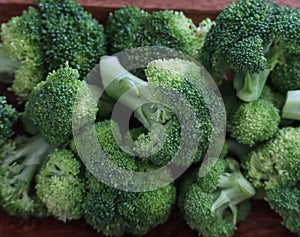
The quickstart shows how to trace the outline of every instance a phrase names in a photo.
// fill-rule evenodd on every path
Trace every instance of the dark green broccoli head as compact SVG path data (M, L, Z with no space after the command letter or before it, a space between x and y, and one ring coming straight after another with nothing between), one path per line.
M0 96L0 148L4 145L9 138L13 136L14 132L13 130L13 126L16 122L18 118L18 113L16 109L11 105L8 104L5 96Z
M194 62L178 59L169 59L167 60L156 60L151 62L145 70L149 87L151 91L153 99L169 106L169 109L175 113L177 117L175 120L170 114L159 110L153 115L158 117L157 122L172 121L169 125L172 136L171 139L173 139L170 144L173 144L173 147L169 146L170 150L167 154L174 154L174 142L176 146L181 139L177 136L181 133L190 135L187 138L188 142L185 147L190 148L193 144L198 143L198 148L197 153L193 160L195 162L200 160L206 152L211 138L212 130L211 118L210 113L206 99L210 100L209 88L207 88L207 83L204 78L199 72L200 68ZM193 123L186 126L176 129L176 123L179 125ZM181 164L185 166L188 162L183 159ZM197 83L201 83L202 88L201 89L197 87ZM167 115L165 120L163 115ZM195 140L199 135L199 140ZM184 145L180 147L184 150ZM191 152L190 150L185 152Z
M214 202L213 196L209 194L204 192L197 184L193 184L190 188L186 195L186 200L184 206L184 217L190 227L196 231L202 236L206 237L210 236L219 237L223 236L228 237L233 235L235 227L234 223L228 222L224 219L219 217L210 210Z
M183 12L174 11L170 10L165 10L152 13L145 19L144 26L147 35L146 36L149 45L154 46L160 46L167 47L178 50L189 55L193 56L197 56L198 50L200 46L203 39L197 35L197 28L191 19L185 16Z
M235 73L234 85L237 92L237 96L244 101L253 101L258 99L270 73L278 63L281 60L289 55L291 50L299 51L299 23L300 15L297 9L286 8L268 0L241 0L232 3L221 12L217 17L215 23L207 34L205 42L200 51L200 58L205 67L214 75L222 76L226 70L233 70Z
M11 215L20 217L39 216L47 216L49 214L44 204L37 196L35 192L35 177L42 163L46 160L49 153L53 148L48 144L39 136L30 138L24 137L18 137L14 140L1 148L0 157L0 201L2 209Z
M239 142L243 144L253 146L258 143L270 139L278 131L278 127L280 122L280 114L278 109L270 102L262 99L257 100L252 102L243 102L238 108L235 112L232 117L228 122L227 128L229 133L231 137L236 139Z
M205 176L191 179L188 176L188 180L179 191L179 195L181 199L179 204L184 218L189 226L198 232L202 236L212 236L216 237L227 236L232 236L236 227L236 223L246 218L249 211L249 199L254 195L255 191L239 170L239 164L234 160L230 158L219 158L215 165Z
M87 193L83 205L85 218L89 224L98 231L109 236L120 236L126 234L143 235L158 225L164 223L168 217L171 209L175 203L176 191L174 185L169 185L153 191L143 192L128 192L115 189L106 185L95 179L89 172L87 175Z
M147 41L144 34L144 28L143 23L145 19L150 14L134 6L123 6L110 15L107 22L106 27L106 32L109 38L108 47L111 54L117 53L123 50L147 45Z
M1 25L1 37L3 41L3 47L8 52L11 57L20 63L20 67L17 68L15 72L15 78L12 86L12 90L20 101L23 102L27 100L34 86L44 79L46 72L44 64L44 53L42 49L41 30L41 17L39 12L34 8L30 7L25 11L23 12L22 16L13 17L9 22Z
M42 31L43 49L45 53L45 62L49 71L56 70L64 65L67 60L69 62L70 66L78 70L81 79L84 79L90 71L92 69L99 63L100 57L106 54L106 37L104 32L104 28L98 21L94 19L90 13L85 12L82 6L74 0L65 0L61 1L51 0L38 0L38 6L41 13L42 23Z
M50 213L60 220L65 221L73 219L79 219L82 215L82 205L84 194L84 183L79 176L80 174L81 164L70 151L65 149L61 150L56 150L51 153L45 167L40 170L36 177L36 189L37 195L45 204Z
M29 99L26 104L24 116L36 127L37 133L43 136L50 144L58 145L69 141L72 132L72 119L76 118L80 119L85 114L90 115L91 117L95 116L97 110L96 105L92 100L88 89L84 81L78 81L79 75L77 70L66 65L65 68L62 68L49 74L46 80L40 83L36 86L31 94ZM76 97L77 98L83 101L81 107L75 106ZM80 121L75 120L74 122L80 123Z
M266 142L255 148L248 154L246 159L243 162L243 166L246 175L254 186L258 188L261 187L266 189L269 187L273 187L274 183L278 176L285 174L288 178L293 178L294 174L293 172L288 172L289 167L293 166L298 167L299 160L300 154L300 127L284 127L278 131L272 139Z
M300 226L298 220L300 213L300 204L299 197L300 193L299 184L300 176L299 167L299 163L297 166L294 164L288 168L288 172L292 175L286 174L282 174L273 181L273 185L267 188L265 194L265 199L273 210L277 213L282 217L282 224L289 229L289 230L298 234L300 233Z
M110 41L109 49L111 53L116 53L125 49L147 46L161 46L175 49L192 56L197 56L197 53L203 42L207 31L212 23L208 20L200 26L200 30L195 26L191 19L188 18L181 12L169 10L157 11L151 14L133 6L124 6L110 15L106 28L107 35L111 42Z

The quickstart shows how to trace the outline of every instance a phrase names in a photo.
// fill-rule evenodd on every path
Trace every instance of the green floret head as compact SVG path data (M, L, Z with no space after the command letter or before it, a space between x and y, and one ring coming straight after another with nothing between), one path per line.
M142 24L145 19L150 14L134 6L123 6L110 15L107 22L106 27L106 32L109 39L108 46L109 52L112 54L117 53L123 50L138 47L145 46L147 42L143 34L144 30L143 24Z
M137 165L133 156L123 151L117 143L113 133L111 129L117 129L114 131L118 130L117 133L119 135L119 139L123 139L121 137L121 133L119 130L118 124L111 120L105 120L100 122L96 123L95 127L96 131L96 135L99 142L99 144L103 150L104 154L116 165L127 170L135 170L137 169ZM95 159L98 155L98 160L100 157L101 159L100 154L96 154Z
M36 177L36 189L37 195L45 204L50 213L60 220L65 221L75 219L79 219L82 215L82 205L84 194L84 183L79 176L81 165L79 161L74 156L71 151L65 149L53 151L49 156L46 166L40 170Z
M91 70L98 64L100 57L106 54L106 36L104 32L104 27L97 20L93 18L91 14L86 12L81 5L74 0L65 0L61 1L51 0L38 0L38 6L41 13L42 23L42 32L43 48L46 57L45 62L49 71L56 70L64 65L66 61L69 61L70 66L78 70L81 79L84 79Z
M274 180L279 176L285 174L291 178L295 175L291 172L288 172L289 167L292 166L298 167L298 165L300 154L300 127L284 127L278 131L272 139L266 142L255 148L248 154L246 158L243 162L243 167L246 175L254 186L258 188L260 187L265 188L272 187Z
M194 57L198 57L198 50L202 45L207 32L212 24L212 21L208 20L204 21L199 27L195 26L192 20L185 16L183 12L168 10L157 11L153 13L149 13L133 6L124 6L119 9L110 15L106 26L106 30L109 40L110 38L109 49L110 53L116 53L125 49L147 46L160 46L175 49Z
M95 179L91 174L87 174L87 194L84 200L84 215L88 223L98 231L109 236L120 236L126 234L142 235L145 234L158 225L163 223L166 221L175 202L176 192L174 185L168 185L162 188L152 191L135 193L118 190L108 186Z
M212 195L204 192L202 190L197 184L193 184L186 195L186 199L184 207L185 212L184 216L189 226L200 234L205 237L210 236L220 237L223 236L232 236L235 228L233 223L227 222L224 219L220 218L211 211L211 207L214 202Z
M14 135L13 126L16 122L18 119L18 113L17 111L12 105L8 104L5 96L0 96L0 149L6 143L8 139L12 137Z
M50 215L42 201L37 196L35 192L35 176L41 166L47 159L48 155L53 148L48 144L39 136L30 138L24 137L19 137L7 144L1 149L0 156L0 198L1 208L11 215L21 217L38 216L40 217Z
M217 237L226 236L232 236L236 228L236 223L246 218L246 217L249 212L249 199L255 194L255 190L246 178L242 174L238 163L231 158L219 158L213 168L203 177L199 177L196 179L188 179L179 191L181 212L188 225L199 233L199 235L206 237L211 236Z
M225 160L223 159L218 159L218 160L209 172L203 177L197 177L197 180L198 184L203 191L207 192L211 192L211 190L214 190L218 185L220 181L220 176L225 172L226 166L227 165Z
M135 143L133 149L140 158L145 162L149 162L155 165L160 166L164 165L171 161L175 156L180 144L180 125L174 116L172 120L171 118L164 126L163 130L157 126L152 126L149 131L140 135L136 138Z
M282 218L282 224L291 231L296 233L298 234L300 233L300 229L299 222L296 220L298 219L300 214L299 211L300 206L299 199L300 192L299 188L281 187L283 188L274 189L267 192L266 193L266 199L268 202L271 208L279 214Z
M147 33L146 37L147 37L149 41L149 45L154 46L162 46L167 47L178 50L189 55L193 56L197 56L198 50L201 46L201 42L204 40L197 34L197 28L191 19L185 16L183 12L174 11L170 10L165 10L163 11L158 11L153 13L147 17L144 24L145 30Z
M207 104L204 98L207 94L206 93L207 85L205 80L199 73L199 67L194 62L178 59L170 59L168 60L155 60L150 63L145 70L149 87L152 92L152 95L155 101L161 101L163 105L166 102L170 107L172 111L176 111L178 112L177 116L186 119L190 119L189 122L193 121L195 124L184 131L185 134L189 134L190 144L197 142L199 143L197 154L193 161L197 161L203 157L208 147L210 140L212 129L211 119ZM194 83L201 83L202 90L194 86ZM158 113L158 118L163 118L164 113ZM199 141L194 140L199 132ZM193 112L195 116L195 119L192 114ZM173 138L178 139L174 135Z
M278 109L270 102L265 100L260 99L252 102L246 102L242 103L236 111L231 119L228 123L228 130L231 137L236 139L239 142L243 144L252 146L260 142L265 141L271 138L278 130L278 126L280 122L280 114Z
M284 93L290 90L296 90L300 89L300 54L291 54L285 59L276 66L270 75L272 84L280 91Z
M88 89L84 81L78 81L79 75L77 70L66 65L65 68L61 68L49 74L46 80L38 84L34 89L30 97L25 106L25 111L24 116L36 127L37 133L41 135L51 144L58 145L69 141L72 132L72 119L76 118L73 122L77 122L80 123L80 118L84 115L91 115L91 117L95 116L97 110L96 105L92 100ZM82 100L82 104L80 108L74 105L77 97Z
M300 192L299 185L300 175L298 167L299 167L299 162L297 167L295 164L291 165L288 171L292 174L292 178L290 175L284 174L277 177L272 186L267 187L265 194L265 199L273 210L277 213L282 217L282 224L286 227L291 231L298 234L300 233L300 226L298 220L300 214L299 209L300 211L300 203L299 198Z
M3 46L10 56L13 59L20 63L20 67L15 70L15 78L12 86L12 90L20 101L21 102L25 102L28 98L34 86L44 79L46 72L44 64L44 54L42 48L41 35L41 17L39 11L32 7L30 7L20 16L14 17L7 23L2 24L1 29L1 37L3 41Z
M257 100L260 96L263 88L271 72L281 60L289 56L292 51L299 52L299 25L300 15L298 9L283 7L269 0L239 0L224 8L217 17L214 24L206 36L205 42L200 51L200 59L206 68L215 76L221 78L227 70L231 70L235 72L234 85L237 96L242 100L247 102Z

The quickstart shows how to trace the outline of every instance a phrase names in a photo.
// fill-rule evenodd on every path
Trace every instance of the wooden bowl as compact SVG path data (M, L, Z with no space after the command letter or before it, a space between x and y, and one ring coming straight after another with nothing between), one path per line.
M133 5L151 12L163 9L168 9L181 10L197 24L201 20L207 17L214 19L222 9L230 3L230 0L214 0L210 1L204 0L163 0L154 0L150 1L142 0L83 0L79 0L86 10L92 13L94 17L104 24L106 21L109 13L114 11L124 5ZM39 236L48 237L100 237L104 236L92 229L84 220L72 221L63 223L51 217L41 219L35 218L23 219L9 216L5 213L0 211L0 237L35 237ZM281 225L281 218L269 208L268 204L261 200L254 200L250 214L246 221L239 223L238 228L234 236L239 237L291 237L296 236ZM198 236L196 232L192 231L185 223L180 214L178 209L174 208L168 221L164 224L156 228L146 235L148 237L160 236L169 237L194 237ZM6 22L13 16L20 15L24 9L33 4L31 0L0 0L0 23ZM285 6L292 6L300 9L300 0L276 0L275 2Z

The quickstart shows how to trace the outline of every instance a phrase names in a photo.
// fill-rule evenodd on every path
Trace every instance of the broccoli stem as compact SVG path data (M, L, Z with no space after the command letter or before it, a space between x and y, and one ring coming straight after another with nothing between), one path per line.
M292 91L288 91L285 103L282 109L282 118L298 120L300 120L300 90L294 90Z
M248 72L243 79L239 77L234 79L234 85L237 90L237 96L242 100L248 102L257 100L260 96L265 85L268 77L270 73L270 69L266 69L257 73L252 73ZM242 87L240 80L244 80L243 81Z
M228 173L221 176L219 182L218 187L221 189L220 194L213 204L211 210L217 213L222 218L223 211L229 207L232 212L233 216L233 221L236 225L237 215L236 205L245 200L250 198L255 194L255 190L249 182L239 171L230 174Z
M7 167L11 165L15 162L17 162L22 159L22 167L23 167L36 164L40 164L42 161L53 148L53 146L49 145L44 139L38 136L37 136L25 141L25 143L23 147L21 144L21 147L15 150L13 154L9 156L4 159L3 164L6 168Z
M135 111L135 116L145 127L149 129L153 123L153 115L155 110L153 107L153 103L151 103L151 95L148 83L128 72L120 63L116 56L106 56L101 59L100 64L100 72L102 80L105 90L106 94L117 101L121 102L129 108Z

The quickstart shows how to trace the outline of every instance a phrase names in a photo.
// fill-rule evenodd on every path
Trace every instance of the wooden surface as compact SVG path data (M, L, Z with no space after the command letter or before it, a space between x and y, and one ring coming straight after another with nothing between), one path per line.
M134 5L149 11L154 11L162 9L166 9L183 10L187 16L192 18L195 23L207 17L215 18L222 9L229 4L230 0L216 0L212 1L204 0L189 0L185 1L165 0L154 0L150 1L140 0L128 0L124 1L106 0L79 0L80 3L98 19L101 23L105 23L109 13L117 9L123 5ZM65 223L60 222L52 218L40 219L34 218L26 219L22 219L11 217L0 211L0 237L35 237L39 236L48 237L102 237L102 235L96 232L82 220ZM284 228L280 223L281 219L268 206L264 201L254 201L250 215L246 221L240 224L234 237L292 237L296 236ZM158 227L149 233L147 237L161 236L168 237L196 237L197 235L194 231L190 230L181 217L177 209L172 212L170 219L163 225ZM13 16L20 15L22 11L32 4L32 0L0 0L0 23L8 21ZM300 8L300 0L275 0L282 5L289 5L295 7Z

